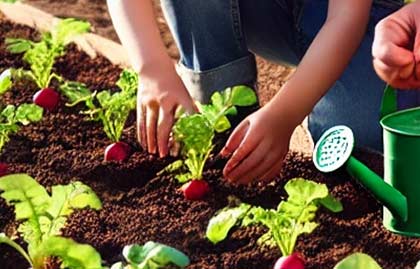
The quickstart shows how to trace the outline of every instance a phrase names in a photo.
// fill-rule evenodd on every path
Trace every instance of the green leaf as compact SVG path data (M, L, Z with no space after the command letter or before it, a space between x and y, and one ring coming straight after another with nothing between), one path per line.
M124 69L120 75L120 77L116 84L121 90L121 91L126 92L130 94L134 94L134 96L137 92L139 79L137 73L132 70L128 69Z
M330 194L328 196L324 198L319 200L319 203L326 208L332 212L337 213L343 211L343 207L341 203L337 200Z
M184 268L189 265L190 262L188 257L180 251L176 249L163 244L153 242L149 241L142 246L136 244L127 246L123 248L123 254L127 261L135 268L143 269L154 268L163 268L169 265L175 265L181 268Z
M65 95L69 101L68 107L69 106L74 106L79 103L81 102L85 102L89 99L93 99L94 96L91 91L87 88L85 84L77 82L71 81L66 81L65 83L61 84L59 88L63 95Z
M218 213L213 217L211 218L206 231L206 236L213 244L217 244L218 242L223 241L226 237L228 233L238 222L238 221L242 219L249 210L251 206L247 204L242 204L237 207L233 208L225 208Z
M216 132L221 133L231 128L231 125L227 117L225 116L221 116L214 125L214 128Z
M335 269L381 269L381 268L377 262L372 258L368 255L361 253L356 253L349 256L343 260L338 263L334 268Z
M12 77L11 70L9 69L5 69L0 75L0 95L4 94L4 93L10 89L13 83L12 82Z
M37 122L41 120L43 115L43 109L40 107L34 104L22 104L17 108L16 113L16 121L19 122L24 125L28 125L28 124L33 122Z
M51 202L47 210L49 217L45 222L43 227L45 236L59 235L60 230L64 227L68 216L76 209L82 209L88 207L97 210L101 209L102 205L100 200L90 187L80 182L74 182L67 185L57 185L52 187Z
M6 38L5 41L6 47L9 52L16 54L23 53L27 51L32 48L34 43L32 41L24 39L14 38Z
M75 37L81 34L88 32L90 29L90 23L72 18L68 18L66 19L60 20L58 24L54 28L51 32L52 42L57 46L64 46L71 42Z
M8 121L6 122L12 123L14 121L16 108L14 105L8 105L2 110L1 115L3 117Z
M237 106L249 106L254 105L257 101L257 97L254 90L246 86L234 86L232 92L231 101L232 105Z
M0 196L5 199L9 205L14 205L15 207L16 220L24 220L23 225L26 229L28 233L24 234L24 238L28 243L32 243L36 245L40 243L42 235L41 229L41 225L38 220L44 213L50 202L50 197L43 187L31 177L25 174L15 174L2 177L0 181L0 188L3 192ZM26 226L29 222L30 228Z
M27 252L21 247L7 236L3 233L0 233L0 244L4 244L8 245L13 248L21 254L28 262L32 267L32 261Z
M50 257L58 257L63 263L63 268L74 269L102 269L102 261L100 255L92 246L85 244L81 244L77 243L71 239L63 238L64 237L53 236L45 240L39 247L35 253L33 258L34 262L34 268L44 268L43 265L45 258Z

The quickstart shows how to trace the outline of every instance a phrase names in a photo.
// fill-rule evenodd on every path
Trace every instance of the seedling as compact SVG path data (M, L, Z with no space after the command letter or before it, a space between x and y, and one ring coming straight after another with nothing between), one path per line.
M64 54L66 45L76 36L89 31L90 27L89 23L80 21L75 19L69 18L60 21L51 32L43 34L41 40L38 42L34 42L26 39L8 38L5 40L8 50L12 53L24 53L23 58L30 66L30 70L19 69L12 73L16 75L12 79L18 79L27 78L35 82L41 91L49 87L51 79L59 77L52 71L56 58ZM51 94L50 96L55 100L47 104L44 108L49 110L53 110L58 102L56 96ZM44 97L38 104L42 105L46 103ZM49 93L55 89L49 88ZM51 104L55 104L55 106L51 108ZM34 96L34 102L36 99Z
M165 168L162 172L166 172L177 173L176 177L180 183L185 183L191 180L202 180L204 167L207 160L214 146L213 141L216 132L220 133L229 129L231 125L226 115L237 115L236 106L250 106L256 103L257 98L253 90L245 86L237 86L232 88L227 88L223 93L215 92L211 98L211 104L205 105L197 103L200 113L191 115L183 114L176 122L173 128L173 133L175 138L182 146L181 154L183 159L175 162ZM183 189L188 189L194 186L205 186L202 184L193 184L195 185L184 186ZM197 190L191 192L205 194L208 190L207 191ZM184 190L184 196L188 199L187 195ZM194 197L200 200L200 197Z
M267 245L271 247L278 247L284 257L291 256L292 257L280 259L277 263L275 269L280 268L286 268L284 263L304 264L303 258L300 258L301 262L297 261L297 255L293 256L295 245L299 235L305 233L310 234L319 225L314 220L317 210L321 205L333 212L338 212L342 211L342 205L330 195L326 185L307 180L300 178L296 178L289 181L285 186L285 190L289 196L287 201L283 201L278 205L277 209L265 209L257 206L253 206L246 204L241 204L237 207L223 209L214 217L210 221L206 233L206 237L215 244L225 239L229 231L238 223L242 226L261 224L268 228L268 232L259 239L259 243Z
M178 250L168 246L162 244L149 241L143 246L135 244L124 247L123 251L123 255L127 262L125 266L123 262L119 262L113 265L110 269L155 269L168 268L168 266L175 266L179 268L184 268L190 264L189 258L185 254Z
M66 82L60 87L60 91L69 99L69 106L74 106L80 103L84 103L87 108L82 113L89 116L87 117L91 120L102 122L106 134L113 144L109 145L105 151L104 158L107 161L122 161L128 158L130 151L130 146L120 140L126 121L131 111L136 108L136 96L138 85L138 76L134 71L128 70L123 70L116 84L121 91L113 93L109 90L105 90L98 93L92 92L83 84L75 82Z
M42 119L43 109L33 104L23 104L16 107L13 105L8 105L1 111L0 116L0 152L3 147L10 139L10 134L16 133L20 130L20 125L28 125L28 124L40 121Z
M68 185L56 185L51 188L51 196L36 180L25 174L14 174L0 178L0 190L4 192L0 196L5 199L8 204L15 206L16 221L21 221L18 230L25 241L28 245L27 252L20 246L4 234L0 234L0 242L9 245L20 253L28 262L32 269L46 269L45 262L52 257L58 257L62 262L63 268L78 269L101 269L101 258L94 248L88 245L79 244L71 239L64 238L60 236L60 231L64 226L68 217L74 210L88 207L98 210L102 207L100 200L90 188L80 182L74 182Z

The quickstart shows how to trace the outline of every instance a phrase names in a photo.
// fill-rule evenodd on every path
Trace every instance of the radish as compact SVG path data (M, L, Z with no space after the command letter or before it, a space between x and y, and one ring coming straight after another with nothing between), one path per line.
M288 256L284 256L278 259L274 266L274 269L303 269L305 268L305 264L304 260L299 253L292 253L294 254Z
M189 200L199 200L203 198L210 190L210 188L207 182L203 180L193 180L189 182L184 184L181 188L182 191L185 198Z
M59 95L56 91L51 88L44 88L44 89L37 91L33 97L33 102L37 105L49 111L53 111L57 107L59 100Z
M107 161L123 161L127 159L129 155L131 150L129 145L123 142L116 142L106 147L104 156L104 160Z
M0 162L0 177L9 174L9 167L7 163Z

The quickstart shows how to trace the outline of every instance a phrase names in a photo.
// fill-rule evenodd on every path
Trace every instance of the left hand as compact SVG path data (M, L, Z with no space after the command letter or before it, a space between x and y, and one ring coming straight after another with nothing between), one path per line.
M290 138L295 126L289 123L286 116L278 113L268 104L261 109L245 118L236 128L231 135L221 153L221 155L226 156L232 155L226 165L223 172L224 176L232 183L239 184L247 184L251 182L255 179L266 181L270 180L279 173L282 167L284 157L288 151L289 147Z

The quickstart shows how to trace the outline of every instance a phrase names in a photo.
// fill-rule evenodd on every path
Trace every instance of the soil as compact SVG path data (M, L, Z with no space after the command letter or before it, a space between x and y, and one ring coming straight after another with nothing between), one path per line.
M186 201L179 190L180 185L170 176L155 176L157 172L173 160L169 158L161 159L143 152L137 147L134 126L134 116L129 119L122 140L133 146L134 152L126 163L104 163L103 150L109 142L99 123L86 121L76 108L65 107L65 100L61 100L59 108L51 113L46 113L40 123L26 126L7 143L0 156L0 161L8 163L12 172L28 173L46 187L78 180L90 185L103 201L103 208L100 212L88 209L77 211L72 215L62 233L80 242L92 244L101 254L107 265L122 258L120 255L123 245L153 240L181 249L190 257L192 262L188 269L270 269L280 254L278 250L259 247L256 240L266 231L261 227L236 228L229 235L228 240L214 246L203 237L209 219L218 210L227 205L228 195L234 195L245 202L273 209L285 196L283 186L290 178L301 177L327 184L332 193L343 203L344 211L336 215L320 209L317 219L320 224L314 233L300 237L296 249L307 259L307 269L331 268L341 259L354 252L359 251L372 255L385 269L411 269L420 258L420 240L398 236L385 230L381 225L382 208L363 188L343 171L324 175L315 169L310 158L301 153L291 152L287 155L282 173L269 185L232 186L223 180L221 170L225 161L213 157L207 166L204 175L213 190L203 201ZM55 71L66 78L86 83L92 89L113 89L121 70L100 56L94 60L70 45L66 55L60 58L55 66ZM38 32L0 19L0 71L10 66L19 67L25 66L20 58L5 51L3 38L10 37L38 38ZM32 83L20 83L2 97L5 104L19 104L31 101L36 88ZM29 266L12 250L3 244L0 248L0 264L3 269L23 269ZM0 231L4 231L9 235L17 236L13 210L0 198ZM382 156L361 150L356 156L379 174L383 173Z

